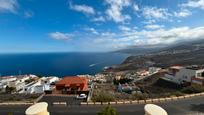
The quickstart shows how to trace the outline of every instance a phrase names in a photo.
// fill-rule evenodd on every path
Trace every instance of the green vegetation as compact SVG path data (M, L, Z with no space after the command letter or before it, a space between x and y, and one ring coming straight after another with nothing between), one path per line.
M179 96L183 96L184 95L181 91L177 91L175 92L174 92L170 95Z
M110 106L107 106L107 107L97 114L98 115L119 115L115 109Z
M21 101L32 102L40 96L42 94L0 94L0 102L6 102L17 101Z
M6 93L12 93L16 91L16 88L14 87L8 87L7 85L6 89Z
M146 93L137 93L133 94L133 99L140 100L144 100L148 98L148 94Z
M34 81L34 79L30 79L32 78L25 80L25 83L28 84Z
M193 85L186 87L181 90L181 92L188 94L197 93L199 93L204 92L204 87L199 85Z
M113 94L112 96L112 94L108 92L102 91L103 92L99 92L95 94L94 93L92 100L95 102L108 102L116 100L115 99Z
M118 85L119 83L122 84L129 83L133 80L126 78L125 78L118 80L114 79L114 81L113 81L115 85Z

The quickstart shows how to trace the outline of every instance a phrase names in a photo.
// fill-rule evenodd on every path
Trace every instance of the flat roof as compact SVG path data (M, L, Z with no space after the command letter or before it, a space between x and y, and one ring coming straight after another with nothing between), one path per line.
M204 69L204 67L200 66L187 66L186 69L196 70L200 70Z
M183 66L172 66L169 68L174 69L179 69L177 70L184 68Z

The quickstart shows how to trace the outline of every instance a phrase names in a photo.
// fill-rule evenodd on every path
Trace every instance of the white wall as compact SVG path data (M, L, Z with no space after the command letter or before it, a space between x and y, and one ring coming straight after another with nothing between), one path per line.
M183 68L179 70L180 71L176 73L176 78L180 81L192 82L191 81L191 79L194 75L195 77L196 71L197 70L185 69L187 68Z

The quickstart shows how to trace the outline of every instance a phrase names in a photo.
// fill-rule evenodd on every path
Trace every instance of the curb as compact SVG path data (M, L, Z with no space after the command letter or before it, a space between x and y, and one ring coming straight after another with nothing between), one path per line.
M0 105L33 105L35 103L0 103Z

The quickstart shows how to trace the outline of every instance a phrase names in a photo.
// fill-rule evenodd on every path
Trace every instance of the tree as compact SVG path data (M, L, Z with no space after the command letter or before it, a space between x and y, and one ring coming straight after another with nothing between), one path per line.
M98 115L119 115L115 109L110 106L108 106L100 112L99 111Z

